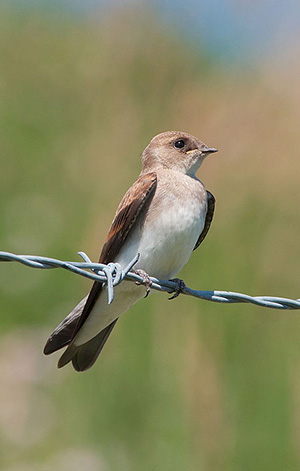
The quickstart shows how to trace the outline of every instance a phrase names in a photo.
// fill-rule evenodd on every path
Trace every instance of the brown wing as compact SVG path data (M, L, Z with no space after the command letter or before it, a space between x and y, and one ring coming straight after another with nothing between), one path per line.
M157 184L157 178L154 172L140 176L136 182L132 186L125 195L118 208L100 255L99 263L108 263L113 261L117 255L128 234L136 221L142 209L147 209L155 192Z
M126 193L119 206L100 256L100 263L108 263L114 260L138 217L142 210L146 210L150 203L156 190L157 182L157 178L155 173L150 173L140 177ZM102 284L95 281L88 296L81 301L58 327L56 328L47 341L44 350L44 354L49 354L71 343L77 333L88 317L102 289ZM86 369L91 366L99 354L104 345L116 322L116 320L94 338L86 344L77 348L71 344L59 361L59 366L62 366L72 359L75 369Z
M154 172L140 176L127 192L121 202L118 208L114 219L100 255L99 263L108 263L114 260L142 210L147 210L155 192L157 184L157 178ZM102 284L98 282L94 282L83 310L72 336L73 339L88 317L102 289Z
M208 204L204 228L200 235L194 248L194 250L196 250L202 242L206 236L208 232L213 218L215 206L215 199L213 195L213 194L208 191L207 192L207 204Z

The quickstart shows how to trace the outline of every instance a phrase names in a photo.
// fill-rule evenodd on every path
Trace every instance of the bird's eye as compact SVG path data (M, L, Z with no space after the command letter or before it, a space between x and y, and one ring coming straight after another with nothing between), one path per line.
M185 145L185 141L181 139L177 140L174 143L174 147L180 149L182 149Z

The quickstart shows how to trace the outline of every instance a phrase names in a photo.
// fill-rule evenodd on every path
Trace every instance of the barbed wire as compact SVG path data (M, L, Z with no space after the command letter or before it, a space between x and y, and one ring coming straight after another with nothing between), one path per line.
M80 262L64 261L52 258L32 255L18 255L8 252L0 251L0 261L5 262L17 262L33 268L45 269L62 268L84 277L101 282L107 285L108 299L108 304L112 303L114 296L114 287L121 283L125 279L143 284L145 279L139 274L132 271L139 258L139 254L137 254L124 270L118 263L110 263L106 265L99 263L93 263L84 252L77 252L85 262ZM262 296L254 296L228 291L220 291L216 290L210 291L194 290L183 285L181 293L208 301L220 303L249 303L265 307L277 309L286 309L291 310L300 309L300 299L294 300L282 297ZM178 285L175 281L169 280L161 280L150 276L151 283L151 289L170 293L174 293L178 289Z

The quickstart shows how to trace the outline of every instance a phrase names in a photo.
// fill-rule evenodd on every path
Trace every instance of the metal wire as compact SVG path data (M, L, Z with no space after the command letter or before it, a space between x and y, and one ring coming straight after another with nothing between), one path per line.
M140 258L138 253L124 270L118 263L110 263L107 265L99 263L93 263L84 252L77 252L85 262L79 262L63 261L51 258L31 255L18 255L7 252L0 251L0 261L5 262L10 262L15 261L30 267L44 269L63 268L77 274L103 283L107 286L108 296L108 304L112 303L114 296L114 286L118 285L125 279L143 284L143 277L131 270ZM209 301L221 303L249 303L265 307L277 309L300 309L300 299L293 300L288 298L267 296L251 296L239 293L226 291L208 291L194 290L184 286L181 293ZM160 280L154 277L150 277L152 284L150 289L171 293L176 292L177 285L176 282L169 280Z

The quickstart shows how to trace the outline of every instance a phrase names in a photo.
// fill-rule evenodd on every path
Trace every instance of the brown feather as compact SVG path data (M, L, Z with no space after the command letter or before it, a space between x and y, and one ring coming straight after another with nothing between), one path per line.
M154 195L157 184L157 178L155 173L150 173L139 177L137 181L132 185L123 198L118 208L114 219L100 255L99 263L108 263L113 261L117 255L139 215L142 209L147 210ZM86 303L74 331L73 339L86 320L100 294L102 288L102 284L98 282L94 282Z
M206 216L204 228L200 235L194 248L195 251L203 241L205 238L208 232L213 218L215 206L215 199L213 195L213 194L208 191L207 192L207 202L208 206Z
M118 208L99 259L99 263L108 263L114 260L135 223L142 210L147 210L156 190L157 182L157 178L155 173L149 173L139 177L123 198ZM49 354L71 343L77 333L88 317L100 294L102 289L102 284L95 281L88 296L78 304L72 312L54 331L48 339L44 349L44 354ZM98 343L92 339L79 349L71 344L58 363L61 367L73 358L75 363L80 361L85 364L84 369L87 368L87 354L84 350L88 351L93 350L96 359L103 347L116 322L116 320L103 331L103 335L97 335L97 339ZM81 361L78 359L80 354Z
M150 203L154 194L157 184L157 179L156 174L153 172L140 176L138 179L128 191L122 200L118 208L106 240L102 249L99 262L102 263L108 263L114 261L114 260L132 227L137 219L142 209L146 210Z

